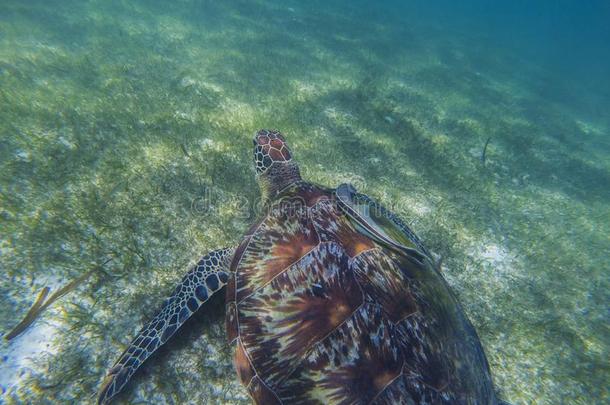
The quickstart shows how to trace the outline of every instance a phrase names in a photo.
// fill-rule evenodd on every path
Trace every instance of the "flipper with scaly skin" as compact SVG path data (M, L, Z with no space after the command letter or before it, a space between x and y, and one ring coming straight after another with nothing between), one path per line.
M229 265L234 249L229 248L213 251L202 257L198 262L183 278L172 295L166 300L159 313L141 330L108 373L103 382L98 397L98 404L106 404L121 391L142 363L149 357L175 333L193 313L215 293L219 291L227 283L229 276Z

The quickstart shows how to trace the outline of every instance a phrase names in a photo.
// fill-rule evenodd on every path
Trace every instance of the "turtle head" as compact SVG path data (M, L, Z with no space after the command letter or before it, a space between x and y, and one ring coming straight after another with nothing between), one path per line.
M263 199L266 200L282 189L302 179L297 165L292 158L292 155L284 137L279 131L262 129L256 133L253 140L254 146L254 159L257 181L261 189Z

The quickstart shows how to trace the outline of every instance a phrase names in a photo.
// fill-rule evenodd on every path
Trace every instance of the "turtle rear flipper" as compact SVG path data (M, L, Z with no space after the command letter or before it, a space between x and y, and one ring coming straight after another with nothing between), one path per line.
M229 264L234 250L228 248L213 251L202 257L199 261L183 278L171 297L166 300L159 313L141 330L108 373L101 385L98 398L98 404L106 404L116 395L120 392L143 362L149 357L175 333L193 313L215 293L220 290L227 283L229 276Z

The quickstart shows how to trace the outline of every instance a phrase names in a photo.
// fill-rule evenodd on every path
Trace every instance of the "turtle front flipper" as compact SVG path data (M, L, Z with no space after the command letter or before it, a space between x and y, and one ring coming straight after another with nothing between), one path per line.
M107 374L99 391L98 404L108 403L114 396L120 392L143 362L173 335L195 311L215 293L221 289L228 281L230 261L234 251L233 247L213 251L202 257L198 262L183 278L172 295L166 300L158 314L140 331Z
M351 184L341 184L336 190L336 194L340 207L353 222L357 229L383 244L407 253L409 257L413 258L420 262L428 260L440 271L440 259L429 251L406 223L393 213L366 195L357 192Z

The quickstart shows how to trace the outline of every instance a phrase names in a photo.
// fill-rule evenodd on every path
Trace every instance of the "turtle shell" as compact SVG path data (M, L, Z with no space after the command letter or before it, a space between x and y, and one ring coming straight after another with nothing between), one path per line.
M345 404L496 403L495 397L485 357L476 334L441 276L431 266L383 244L358 231L336 203L334 191L299 182L276 198L267 215L250 229L237 250L231 265L234 276L228 283L226 320L229 339L235 346L235 366L239 377L257 404Z

